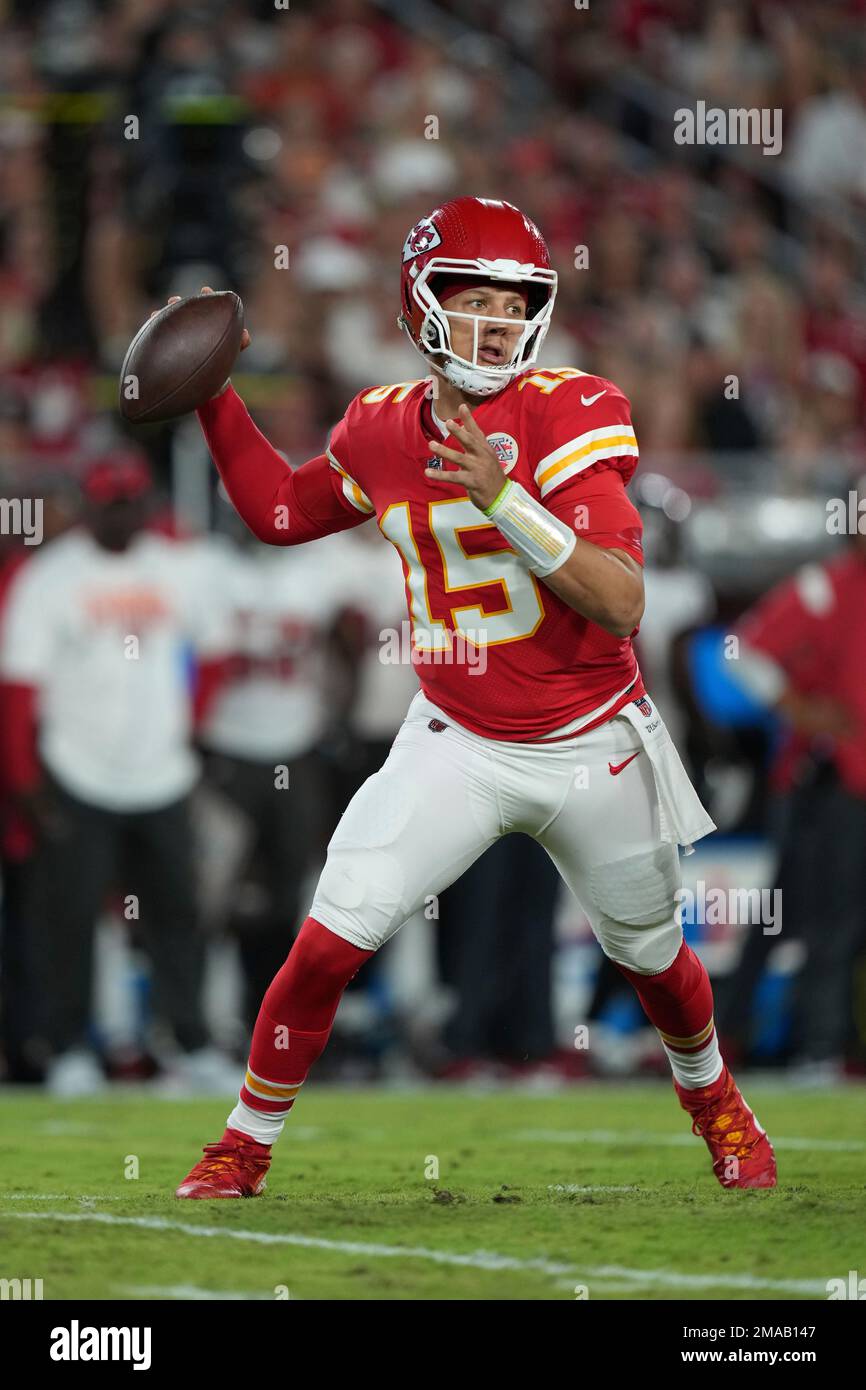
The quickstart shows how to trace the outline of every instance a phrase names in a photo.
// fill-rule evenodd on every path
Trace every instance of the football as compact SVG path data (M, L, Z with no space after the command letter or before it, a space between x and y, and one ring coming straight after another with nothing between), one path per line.
M170 420L193 411L213 396L228 378L240 349L244 325L243 303L235 292L223 291L184 299L168 305L145 323L130 344L121 371L119 386L119 406L124 419L137 424Z

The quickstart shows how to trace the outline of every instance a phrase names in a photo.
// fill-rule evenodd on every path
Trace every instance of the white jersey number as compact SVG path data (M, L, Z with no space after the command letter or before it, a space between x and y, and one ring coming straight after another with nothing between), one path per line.
M413 529L408 501L390 506L379 521L382 532L399 550L407 568L413 640L419 651L448 650L456 633L479 648L525 639L534 633L545 616L536 580L513 552L508 550L468 555L460 537L491 525L468 498L451 498L428 503L428 527L437 547L441 564L435 591L444 590L444 598L431 598L430 575L422 560ZM490 587L490 609L483 602L460 602L463 590ZM450 621L433 611L433 605L447 613Z

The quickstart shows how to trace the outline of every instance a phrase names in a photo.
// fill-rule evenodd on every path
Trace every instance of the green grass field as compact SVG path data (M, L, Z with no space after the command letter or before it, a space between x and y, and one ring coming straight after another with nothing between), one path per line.
M716 1184L703 1141L693 1138L668 1084L633 1087L585 1084L553 1096L447 1090L341 1091L312 1087L295 1108L261 1199L226 1202L180 1202L171 1195L207 1140L218 1138L228 1106L218 1101L164 1101L123 1092L99 1102L56 1102L37 1094L0 1093L0 1278L42 1278L45 1299L161 1298L326 1299L574 1299L583 1285L590 1299L826 1299L826 1281L866 1267L866 1089L852 1088L815 1093L747 1086L746 1093L776 1144L781 1186L770 1192L725 1192Z

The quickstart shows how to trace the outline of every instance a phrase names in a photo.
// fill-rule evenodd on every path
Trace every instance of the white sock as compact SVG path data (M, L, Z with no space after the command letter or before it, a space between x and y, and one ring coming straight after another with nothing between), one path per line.
M687 1054L673 1051L664 1044L664 1049L670 1062L674 1078L684 1089L697 1089L711 1084L721 1076L724 1066L716 1034L714 1030L709 1042L700 1050Z
M270 1145L278 1139L283 1129L287 1112L280 1115L270 1115L252 1109L239 1099L234 1109L229 1116L226 1122L227 1127L247 1135L260 1143Z

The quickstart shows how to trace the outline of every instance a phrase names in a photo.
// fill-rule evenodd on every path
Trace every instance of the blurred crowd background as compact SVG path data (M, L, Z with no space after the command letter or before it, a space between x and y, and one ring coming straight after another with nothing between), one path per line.
M733 1059L786 1068L793 1082L866 1073L866 689L862 538L831 534L828 499L859 500L866 466L866 2L612 0L582 9L559 0L519 3L218 0L200 8L167 0L0 2L0 487L7 502L0 542L3 840L0 1075L72 1094L124 1079L218 1088L242 1055L260 993L286 953L334 824L353 789L382 762L416 684L412 667L384 663L379 633L406 618L399 560L367 527L299 553L268 551L244 535L216 482L195 422L125 430L116 409L118 373L128 342L154 306L207 284L241 293L253 342L234 381L264 432L294 465L318 453L351 396L363 386L418 377L419 361L395 327L400 248L408 228L440 201L466 193L512 200L541 225L561 279L542 364L576 366L611 378L630 396L643 462L633 489L646 525L648 607L638 642L642 669L721 832L683 864L689 884L783 890L784 926L686 918L717 985L720 1031ZM321 1073L347 1078L519 1079L542 1086L657 1069L661 1055L538 848L521 836L498 848L385 948L348 990ZM674 142L675 111L696 104L781 110L782 150ZM102 640L109 625L160 632L119 678ZM13 502L43 502L42 545L15 533ZM575 1026L589 1022L589 1048L575 1047Z

